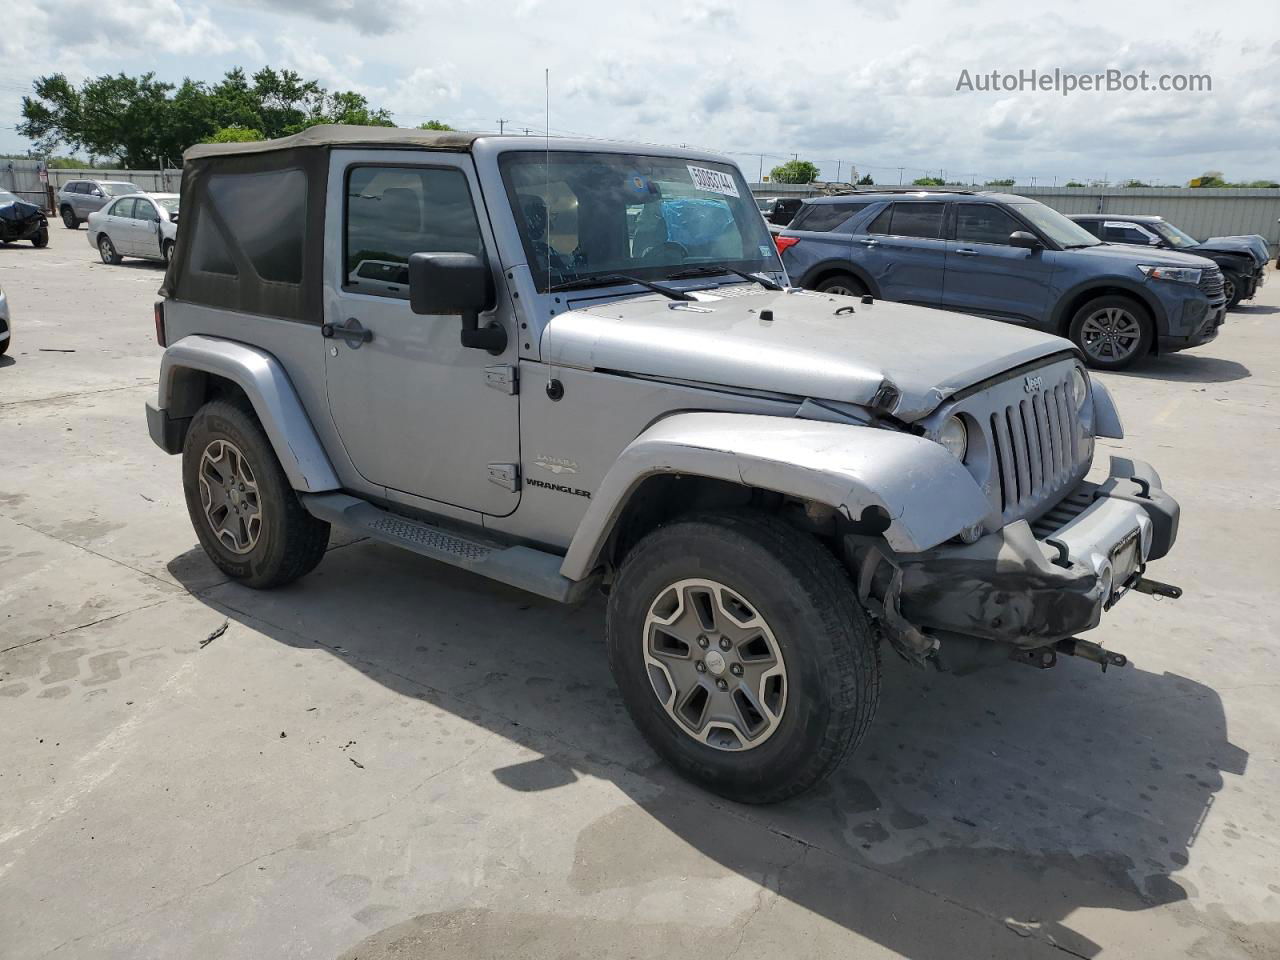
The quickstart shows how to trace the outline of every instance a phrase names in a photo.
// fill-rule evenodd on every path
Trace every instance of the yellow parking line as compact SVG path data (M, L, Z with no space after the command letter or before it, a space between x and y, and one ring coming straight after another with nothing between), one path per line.
M1164 423L1174 411L1182 404L1182 398L1175 398L1159 415L1154 418L1153 423Z

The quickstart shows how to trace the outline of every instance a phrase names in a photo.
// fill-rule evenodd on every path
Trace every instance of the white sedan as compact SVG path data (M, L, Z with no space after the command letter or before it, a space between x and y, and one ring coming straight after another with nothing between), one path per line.
M176 239L180 195L164 193L139 193L119 197L100 210L90 213L88 217L88 242L97 249L104 264L117 265L125 256L169 262Z

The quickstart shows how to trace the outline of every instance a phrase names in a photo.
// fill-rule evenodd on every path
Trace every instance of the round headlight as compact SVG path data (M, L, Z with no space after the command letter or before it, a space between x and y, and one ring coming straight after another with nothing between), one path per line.
M1088 386L1087 379L1083 371L1080 367L1073 367L1072 386L1075 404L1078 411L1082 408L1088 393Z
M943 424L939 431L938 442L958 459L964 461L967 451L967 430L962 420L957 416L951 416Z

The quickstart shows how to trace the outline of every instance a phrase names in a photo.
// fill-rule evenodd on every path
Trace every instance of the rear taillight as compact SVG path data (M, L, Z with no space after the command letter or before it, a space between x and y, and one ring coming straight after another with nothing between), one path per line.
M780 254L798 243L801 238L778 235L775 235L774 239L777 250Z
M156 301L154 305L154 315L156 338L158 345L163 348L167 346L167 337L165 328L164 313L164 301Z

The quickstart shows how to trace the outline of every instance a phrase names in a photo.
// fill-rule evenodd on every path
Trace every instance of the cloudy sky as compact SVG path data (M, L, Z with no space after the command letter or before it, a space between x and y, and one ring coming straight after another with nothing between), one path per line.
M100 73L153 71L166 80L215 79L233 65L290 67L333 88L357 89L409 126L434 117L468 129L543 130L543 68L551 70L551 133L698 145L733 154L750 178L794 153L819 163L826 178L846 177L849 163L886 184L942 169L948 177L1016 177L1020 183L1102 178L1178 182L1213 168L1233 179L1280 178L1280 9L1273 0L1241 0L1219 8L1198 3L1097 0L1053 5L997 0L814 0L792 6L754 0L693 0L618 4L587 0L59 0L9 6L0 36L0 152L22 151L29 145L14 132L21 97L38 74L61 70L75 80ZM960 75L1033 69L1093 74L1111 69L1152 74L1209 74L1212 92L957 92Z

